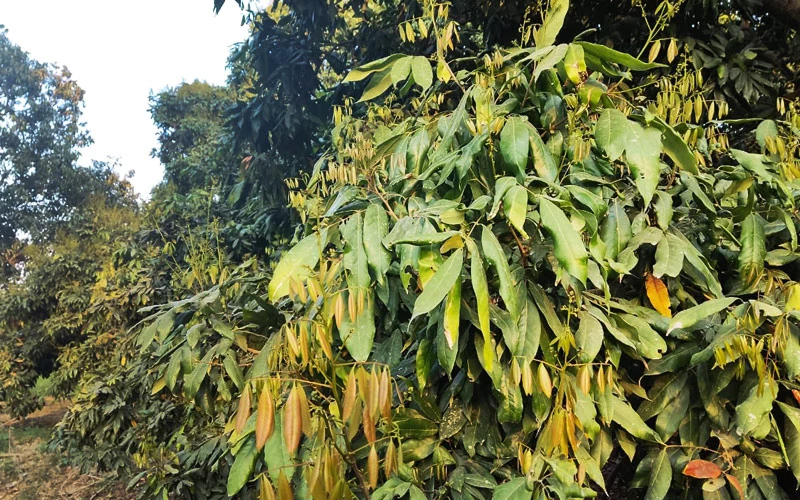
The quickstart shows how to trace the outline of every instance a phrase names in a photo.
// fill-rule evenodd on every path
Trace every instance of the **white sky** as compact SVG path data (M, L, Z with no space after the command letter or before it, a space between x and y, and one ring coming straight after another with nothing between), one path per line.
M7 28L9 38L38 61L67 66L80 86L86 91L84 119L95 143L83 153L83 163L89 164L92 159L100 160L119 159L119 173L135 172L132 182L137 192L148 199L150 191L162 178L163 171L157 159L150 158L150 151L157 146L156 131L148 111L149 93L197 79L216 84L225 84L226 62L231 46L247 38L247 28L241 25L241 11L233 0L228 1L216 17L213 12L213 0L0 0L0 23Z

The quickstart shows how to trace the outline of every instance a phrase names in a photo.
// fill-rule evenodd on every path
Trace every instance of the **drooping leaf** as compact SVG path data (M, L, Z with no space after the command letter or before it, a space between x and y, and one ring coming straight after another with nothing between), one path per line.
M645 282L646 292L652 306L662 315L666 317L672 317L669 294L666 285L660 279L649 273L645 277Z
M601 237L606 246L605 257L611 260L616 259L620 252L626 248L632 236L630 221L624 209L618 200L614 200L610 205L605 219L601 227Z
M384 247L382 242L388 233L388 216L384 208L377 204L371 204L367 209L364 216L363 237L364 245L367 256L369 267L372 271L378 283L383 284L391 262L391 253Z
M513 479L494 488L492 500L531 500L533 493L527 486L527 481L525 477L519 477Z
M579 326L575 334L575 340L578 353L578 358L581 363L589 363L594 360L602 347L604 335L602 326L599 321L586 311L579 312Z
M392 55L376 60L354 69L345 77L344 82L355 82L360 81L366 78L370 75L374 73L391 67L394 62L407 56L401 54L392 54Z
M529 141L535 170L538 176L549 182L555 182L558 176L559 169L556 159L551 152L546 146L542 140L538 131L529 123L525 123L529 130Z
M456 281L460 279L461 272L463 264L463 249L457 249L441 266L427 283L423 291L416 300L414 304L414 308L412 317L417 317L428 313L440 304L452 289Z
M611 397L613 412L613 421L620 425L626 431L637 438L650 441L661 441L657 433L647 425L628 403L614 396Z
M364 92L359 99L358 102L364 102L369 101L378 97L388 90L392 85L392 73L390 67L373 74Z
M783 439L785 443L787 456L790 468L797 481L800 482L800 409L782 402L778 401L778 405L786 417L783 428Z
M742 221L741 233L740 237L741 247L738 258L738 267L741 279L749 287L755 286L759 280L764 269L764 262L767 253L765 240L764 225L757 215L752 213Z
M289 284L291 280L301 281L309 276L310 272L316 265L319 260L322 248L327 242L327 230L323 229L306 237L289 250L280 260L274 271L268 287L269 297L273 302L289 294Z
M482 257L477 245L472 239L466 239L471 256L470 270L472 287L476 298L476 305L479 321L480 328L483 337L484 349L483 357L488 365L487 370L492 371L491 339L489 297L488 285Z
M679 328L681 329L688 330L700 321L706 319L715 314L725 309L738 299L734 298L722 298L720 299L713 299L680 312L675 315L670 322L667 333Z
M668 124L660 117L656 116L650 124L661 132L661 137L663 148L667 154L679 168L695 175L699 175L699 171L697 165L697 160L687 144L679 134Z
M579 41L575 43L581 46L586 53L596 57L600 60L618 64L635 71L646 71L661 67L665 67L665 65L657 63L645 63L628 54L614 50L609 47L588 42Z
M526 189L518 184L510 188L506 193L504 197L504 211L508 220L514 228L516 228L524 239L529 238L524 229L524 223L526 218L527 210L528 194Z
M561 30L569 7L569 0L552 0L546 13L541 27L534 32L534 43L537 48L541 48L552 45L555 41L558 34Z
M656 249L655 258L655 263L653 267L653 276L660 278L661 276L677 277L683 269L684 254L681 248L680 241L669 234L665 234L659 242Z
M255 465L257 454L255 443L251 440L247 440L237 453L228 475L226 491L228 496L233 496L237 494L251 478Z
M542 197L539 207L542 223L544 227L554 240L554 253L560 265L564 267L568 273L585 285L588 272L587 268L588 254L579 234L573 227L561 209L551 202Z
M601 112L595 125L595 140L598 147L605 152L610 161L614 161L621 157L628 144L628 138L629 130L627 118L620 110L613 109L605 109Z
M427 90L431 86L433 79L433 73L430 62L424 56L414 56L411 61L411 72L415 83L421 86L423 91Z
M481 244L483 252L487 259L496 270L500 283L500 287L499 291L502 298L509 313L514 317L518 316L519 310L517 284L512 275L503 248L490 228L483 226L481 233Z
M628 161L636 185L644 200L645 205L649 205L656 191L660 178L660 167L659 156L661 148L661 136L657 129L643 127L638 123L628 121L630 131L627 135L627 143L625 149L625 156Z
M506 118L506 121L500 135L500 152L505 163L509 167L509 171L520 181L524 180L529 154L529 134L526 126L527 120L520 116L516 115Z
M665 498L669 491L672 480L672 466L666 448L662 448L654 458L651 470L649 486L645 495L645 500L661 500Z

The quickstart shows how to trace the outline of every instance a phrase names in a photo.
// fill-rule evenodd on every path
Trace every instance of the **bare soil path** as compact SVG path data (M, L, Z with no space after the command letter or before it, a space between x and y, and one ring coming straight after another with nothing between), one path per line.
M126 492L124 484L106 476L91 474L82 474L78 469L67 464L57 455L48 452L45 445L55 425L60 421L67 409L67 403L48 401L44 408L21 420L13 420L6 415L0 415L0 500L108 500L112 499L131 500L137 498L134 493Z

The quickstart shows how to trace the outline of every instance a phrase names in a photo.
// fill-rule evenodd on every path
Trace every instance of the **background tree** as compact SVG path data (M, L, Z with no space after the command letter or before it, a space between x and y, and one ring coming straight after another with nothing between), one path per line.
M0 32L0 251L4 252L3 267L6 272L10 271L19 257L18 252L7 253L19 236L38 242L53 237L59 225L70 219L72 210L80 206L94 194L116 189L116 183L110 180L113 170L106 163L95 163L89 167L78 166L79 149L91 141L81 122L83 92L66 69L40 63L29 58L27 54L7 38L6 30ZM115 193L107 193L112 199Z

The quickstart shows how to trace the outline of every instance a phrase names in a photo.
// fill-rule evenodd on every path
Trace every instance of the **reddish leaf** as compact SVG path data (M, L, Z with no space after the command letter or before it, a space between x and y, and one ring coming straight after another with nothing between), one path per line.
M695 478L704 479L714 479L718 477L723 473L720 467L713 463L705 460L693 460L687 464L683 472L684 475Z
M798 404L800 404L800 391L796 390L797 389L792 389L792 391L791 391Z
M734 476L729 474L725 474L725 476L731 486L736 489L739 494L739 497L741 500L745 500L745 497L742 486L739 480Z

